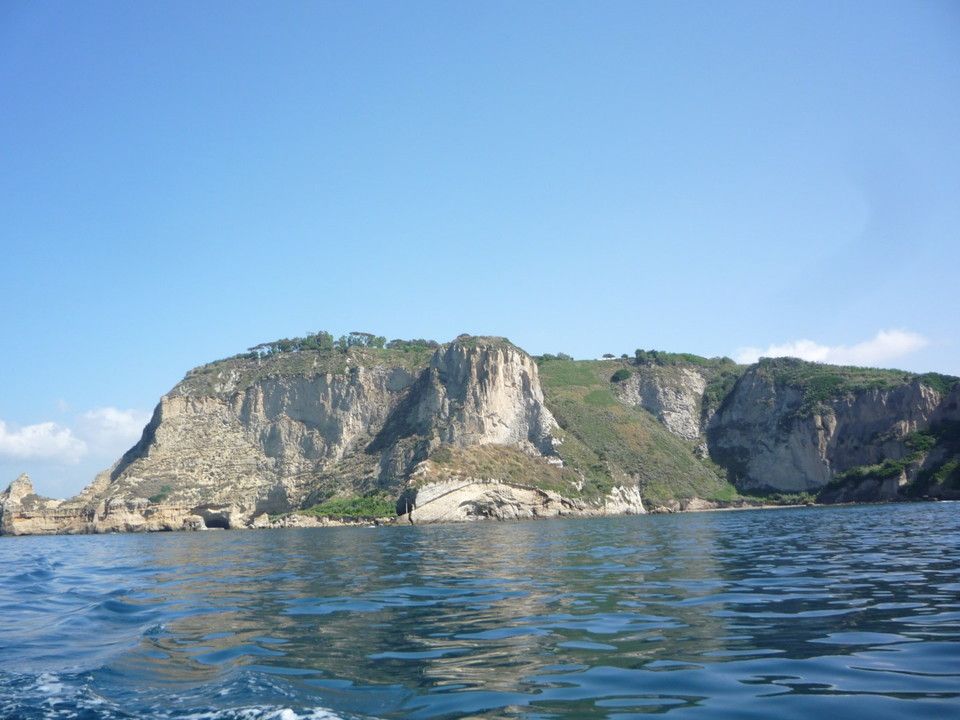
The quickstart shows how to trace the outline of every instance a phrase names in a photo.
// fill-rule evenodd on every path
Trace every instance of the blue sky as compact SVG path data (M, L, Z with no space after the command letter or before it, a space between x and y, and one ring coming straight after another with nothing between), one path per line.
M958 270L960 248L960 5L954 2L528 3L71 3L10 1L0 4L0 281L5 302L0 327L5 346L0 404L0 485L27 470L41 491L55 495L74 493L132 443L155 402L193 366L267 340L322 329L447 340L462 332L503 334L533 353L565 351L579 357L655 348L743 358L772 353L960 374Z

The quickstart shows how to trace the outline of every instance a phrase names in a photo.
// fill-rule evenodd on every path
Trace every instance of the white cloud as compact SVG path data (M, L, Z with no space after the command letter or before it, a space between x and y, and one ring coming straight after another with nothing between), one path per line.
M85 458L113 461L136 442L150 417L148 412L137 410L122 410L112 407L102 407L85 412L77 417L72 428L50 421L19 427L7 424L0 419L0 459L39 461L75 465Z
M37 460L51 460L69 464L76 464L88 451L87 444L73 434L72 430L52 422L46 422L25 426L18 429L8 429L7 424L0 420L0 457Z
M113 407L102 407L85 412L79 417L77 425L77 434L87 442L93 451L99 454L119 456L137 441L150 417L150 413L139 410L123 410Z
M929 341L922 335L908 331L895 329L880 331L871 339L848 346L844 345L829 346L805 339L769 346L765 349L754 347L740 348L736 354L736 361L743 363L754 363L760 357L795 357L811 361L847 365L874 366L886 363L917 351L928 345Z

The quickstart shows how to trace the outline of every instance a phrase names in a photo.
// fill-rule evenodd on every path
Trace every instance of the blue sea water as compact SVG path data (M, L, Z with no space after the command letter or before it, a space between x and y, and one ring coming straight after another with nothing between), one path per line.
M439 526L206 532L181 534L0 538L0 718L277 718L630 718L659 713L672 718L960 718L960 503L909 504Z

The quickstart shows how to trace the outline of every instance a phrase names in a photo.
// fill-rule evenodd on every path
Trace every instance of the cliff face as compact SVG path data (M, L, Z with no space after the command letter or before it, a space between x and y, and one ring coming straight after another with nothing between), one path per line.
M749 490L816 491L856 468L903 460L914 453L909 444L912 434L927 429L944 417L945 397L916 377L905 376L901 381L885 378L882 386L822 388L778 373L779 366L762 363L748 370L711 420L707 432L711 457L730 471L738 487ZM879 483L856 494L857 499L892 499L897 493L889 482Z
M139 442L112 468L77 497L52 506L27 507L19 480L8 492L3 532L148 530L243 526L264 513L285 513L332 495L361 495L378 489L398 495L414 467L440 446L469 447L491 445L514 447L546 465L553 452L551 432L557 425L543 403L536 363L525 353L500 338L463 338L437 350L424 366L373 364L369 355L345 353L345 365L330 372L313 365L294 373L271 371L270 358L239 360L190 375L161 400Z
M374 456L364 455L364 449L413 385L415 377L403 368L355 367L344 375L266 376L246 387L211 395L196 395L178 386L160 402L140 442L127 453L113 472L103 497L122 499L160 497L164 502L183 505L233 504L250 512L280 512L302 504L314 488L315 477L355 454L361 467L351 483L373 482L379 477Z
M451 344L435 353L404 400L385 419L372 442L371 449L385 452L385 462L396 470L396 474L404 474L441 444L463 447L492 444L522 447L532 454L552 454L552 433L557 423L544 404L537 365L529 355L502 340L470 338Z
M444 346L418 341L397 346L273 351L266 356L251 353L197 368L161 399L139 442L77 497L62 501L37 497L28 478L20 477L0 497L0 534L175 530L319 523L312 515L273 521L270 516L346 501L392 515L411 522L583 515L691 509L746 502L738 493L815 491L820 502L960 497L960 381L952 377L818 365L789 359L765 360L747 369L727 359L650 352L636 360L577 361L548 355L537 361L502 338L461 337Z
M703 396L708 382L703 373L692 367L663 367L647 366L636 370L630 377L614 386L616 394L620 402L647 410L665 425L668 430L679 437L689 440L698 439L702 433L701 420L703 405Z
M439 352L433 357L429 374L431 392L425 396L419 409L421 414L431 418L431 433L442 442L462 447L491 444L522 446L531 452L552 453L551 434L557 423L544 404L537 365L530 356L502 343L472 345L453 343L444 352Z

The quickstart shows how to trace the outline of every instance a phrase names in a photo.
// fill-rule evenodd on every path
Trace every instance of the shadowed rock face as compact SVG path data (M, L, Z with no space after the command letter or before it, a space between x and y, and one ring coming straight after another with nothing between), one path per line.
M943 398L933 389L915 380L891 389L866 389L834 398L813 409L804 408L804 395L801 388L778 382L752 368L743 377L710 422L708 436L711 456L734 474L738 487L790 491L816 490L830 482L837 474L858 466L865 466L905 457L909 451L903 440L909 433L927 428L942 412ZM889 488L884 485L883 497L889 496Z

